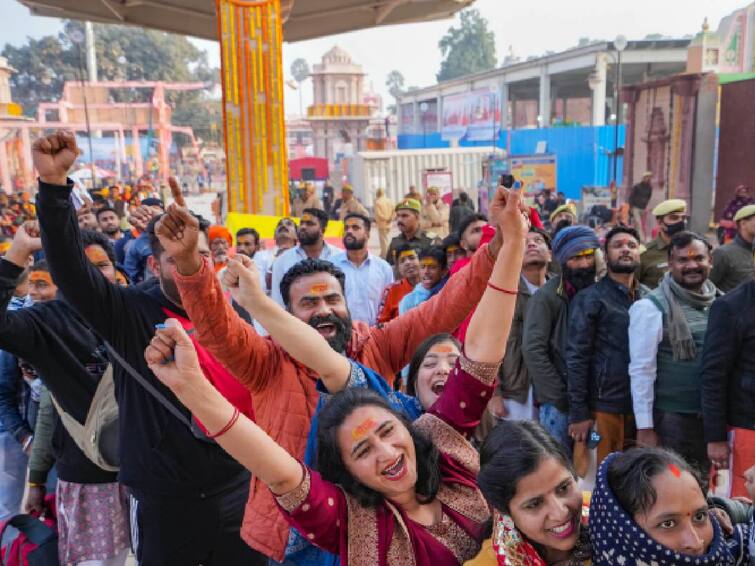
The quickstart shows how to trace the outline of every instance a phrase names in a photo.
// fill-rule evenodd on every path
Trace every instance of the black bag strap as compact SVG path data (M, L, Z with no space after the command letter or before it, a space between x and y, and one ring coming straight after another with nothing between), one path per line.
M57 537L56 531L41 521L38 517L28 514L17 514L7 521L0 532L0 541L2 541L9 526L16 528L21 533L33 544L39 547L46 543L54 541ZM5 563L0 552L0 566L5 566ZM9 551L12 545L8 545Z
M203 432L156 388L129 364L106 340L104 343L109 355L134 379L167 410L186 426L188 427L193 436L200 440L213 443Z

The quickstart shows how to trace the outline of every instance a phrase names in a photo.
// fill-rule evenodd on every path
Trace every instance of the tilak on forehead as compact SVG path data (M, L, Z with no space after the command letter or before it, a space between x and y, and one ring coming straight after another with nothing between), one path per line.
M358 441L364 437L378 425L373 419L368 417L360 424L352 430L351 434L353 441Z
M447 253L454 253L460 250L461 249L457 246L453 245L452 246L448 246L446 250Z
M669 462L668 467L669 471L676 477L678 478L681 476L681 472L679 468L674 464Z
M301 221L305 221L309 222L311 221L315 221L315 219L311 214L307 213L306 213L301 216Z
M440 344L433 346L430 350L430 352L437 353L451 353L455 351L454 347L449 344Z
M315 283L317 284L313 284L310 288L310 293L319 295L324 293L328 290L328 285L325 283Z
M32 271L30 273L29 280L32 282L44 282L51 286L54 285L53 281L49 272L45 271L34 271L32 267Z
M96 245L90 245L85 249L85 253L90 262L95 264L105 262L110 260L107 254L100 246Z
M400 259L406 257L415 257L417 253L413 250L405 250L401 252L400 251L399 257Z
M423 258L419 263L423 266L438 266L439 264L437 260L433 258Z

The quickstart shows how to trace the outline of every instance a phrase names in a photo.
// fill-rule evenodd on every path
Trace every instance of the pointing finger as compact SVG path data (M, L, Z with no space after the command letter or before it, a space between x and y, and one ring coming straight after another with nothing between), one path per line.
M172 195L176 204L181 207L186 207L185 201L180 188L176 179L172 176L168 178L168 181Z

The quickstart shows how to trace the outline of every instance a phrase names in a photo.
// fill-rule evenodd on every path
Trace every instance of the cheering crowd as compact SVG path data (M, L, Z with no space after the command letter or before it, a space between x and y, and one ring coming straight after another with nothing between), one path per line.
M636 229L618 222L600 238L565 201L528 207L519 191L499 187L484 217L463 194L449 207L434 189L421 196L414 188L396 205L379 193L371 216L346 187L338 210L344 224L343 249L324 241L330 216L312 191L302 191L298 222L284 217L275 228L273 247L266 249L253 225L232 234L189 211L175 181L171 180L173 203L147 198L129 213L130 230L121 231L121 214L109 206L82 210L67 175L78 154L74 136L62 131L37 140L32 153L39 178L35 219L19 223L0 263L4 309L0 309L0 418L4 469L0 479L0 509L5 520L19 512L27 478L25 506L37 516L56 513L60 564L124 565L130 550L143 565L433 565L746 565L755 563L751 500L755 495L755 205L744 205L733 214L734 240L713 250L705 237L686 230L686 201L666 200L651 210L658 227L655 239L644 243ZM367 245L375 225L383 257L371 253ZM400 234L388 241L392 222Z

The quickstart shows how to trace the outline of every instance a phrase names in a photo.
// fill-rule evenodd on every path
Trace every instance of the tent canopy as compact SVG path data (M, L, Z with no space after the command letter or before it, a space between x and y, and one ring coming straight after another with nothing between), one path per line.
M384 25L430 21L451 17L458 11L471 4L475 0L280 0L284 19L284 37L286 41L292 42ZM105 23L133 25L217 41L218 28L215 13L215 3L209 0L17 0L28 7L34 15L83 20Z

